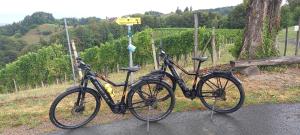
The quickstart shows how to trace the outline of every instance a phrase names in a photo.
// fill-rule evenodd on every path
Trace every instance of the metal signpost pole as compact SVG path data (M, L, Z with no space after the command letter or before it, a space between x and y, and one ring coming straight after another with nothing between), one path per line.
M68 30L67 25L66 19L64 19L64 21L66 33L68 44L69 53L71 62L72 70L73 75L74 85L76 84L76 80L74 67L72 55L70 42Z
M133 26L129 24L128 26L127 24L128 28L128 39L129 41L128 48L130 47L131 44L132 46L132 39L131 26ZM127 50L129 50L129 67L133 67L133 63L132 52L130 49ZM133 83L133 73L131 73L130 78L130 82Z
M136 24L141 24L141 18L131 18L127 17L129 18L120 18L116 19L116 23L120 25L126 25L128 28L128 39L129 41L128 48L127 48L129 52L129 67L133 67L133 58L132 54L135 50L137 48L133 45L132 44L132 34L131 27ZM130 83L133 83L133 73L131 73L130 78Z

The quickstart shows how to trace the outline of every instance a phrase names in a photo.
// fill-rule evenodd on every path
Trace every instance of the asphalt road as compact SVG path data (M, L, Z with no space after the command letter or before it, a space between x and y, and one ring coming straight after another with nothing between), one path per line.
M300 135L300 104L282 104L278 105L260 105L245 107L232 114L226 115L214 115L211 120L209 111L197 111L177 113L173 113L164 120L157 123L150 123L149 132L147 132L147 123L138 120L134 118L128 120L115 122L108 124L98 126L81 128L74 130L67 130L59 131L55 133L51 133L51 135L147 135L145 134L152 135Z

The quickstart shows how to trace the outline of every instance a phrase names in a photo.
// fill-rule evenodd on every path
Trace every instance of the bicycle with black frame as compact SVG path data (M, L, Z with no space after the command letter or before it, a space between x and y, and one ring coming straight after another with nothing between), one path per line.
M192 60L198 61L198 65L195 73L188 72L177 64L173 62L173 61L161 48L159 54L162 59L163 63L161 65L161 69L152 72L147 75L150 76L155 76L160 75L162 80L166 81L170 85L175 93L177 83L182 91L185 97L193 100L198 96L205 107L215 112L222 113L231 113L237 111L243 104L245 96L242 84L240 80L234 76L231 71L213 71L206 74L204 73L200 73L200 69L201 63L207 60L207 57L193 57ZM179 69L184 73L194 78L191 90L184 81L178 74L175 69L176 66ZM167 72L166 69L169 69L171 73ZM167 95L164 99L168 99Z
M52 123L57 127L65 129L72 129L80 127L86 124L95 118L100 108L100 104L103 98L104 99L113 113L120 114L125 114L126 110L129 110L138 119L144 121L155 122L166 118L173 110L175 102L175 98L172 90L167 83L162 81L156 76L148 76L142 77L137 81L131 84L128 82L131 73L139 70L139 67L121 68L121 70L126 70L127 74L125 82L117 84L109 80L105 77L92 72L90 66L86 64L78 57L77 60L78 67L83 71L84 75L79 86L69 88L55 99L50 107L49 116ZM123 87L121 99L119 102L115 102L109 92L102 83L96 79L98 78L116 87ZM89 80L96 89L88 87ZM127 87L130 89L126 96ZM167 96L169 99L161 99Z

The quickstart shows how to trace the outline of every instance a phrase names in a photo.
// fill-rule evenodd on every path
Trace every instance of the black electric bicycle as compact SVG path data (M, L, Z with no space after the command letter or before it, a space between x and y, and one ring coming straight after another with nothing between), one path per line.
M127 76L125 82L117 84L109 80L103 76L100 76L92 72L90 66L86 64L78 57L77 60L78 67L84 71L84 75L79 86L69 88L64 92L57 97L53 102L50 108L49 115L51 122L57 127L65 129L72 129L80 127L86 124L92 120L97 114L100 108L100 103L103 98L106 102L110 108L113 113L124 114L128 108L132 114L138 119L144 121L155 122L163 119L167 117L172 111L174 107L175 102L175 98L172 90L166 82L161 81L155 76L152 77L148 76L142 77L137 81L132 84L129 84L128 81L130 74L139 70L139 67L122 68L121 70L127 70ZM109 92L105 88L97 79L97 78L101 79L110 84L116 87L124 87L120 102L115 103ZM96 90L88 87L88 80L92 83L96 89ZM125 95L127 87L131 88L125 97ZM168 99L162 99L163 97L168 97Z
M206 74L200 73L200 69L201 63L207 60L207 57L193 57L192 59L199 62L195 73L191 73L187 71L172 61L172 59L162 50L160 50L160 57L162 58L163 62L160 69L152 72L147 75L150 76L157 76L157 75L161 76L161 80L166 81L171 87L175 92L176 88L176 84L178 84L186 98L194 99L194 98L198 97L204 105L206 107L209 109L219 113L231 113L238 110L243 104L245 96L242 84L239 79L234 76L231 71L213 71ZM191 89L188 88L186 84L183 80L178 74L175 69L174 66L178 68L184 73L191 76L194 76L193 84ZM167 67L171 73L167 72ZM164 99L168 99L167 95Z

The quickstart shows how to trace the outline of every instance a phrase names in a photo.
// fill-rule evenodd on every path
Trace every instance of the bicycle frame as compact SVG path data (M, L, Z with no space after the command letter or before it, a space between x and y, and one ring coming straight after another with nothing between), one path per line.
M196 85L199 75L202 75L199 73L199 69L201 65L201 64L200 60L197 67L196 73L191 73L187 71L174 62L168 58L164 58L164 62L161 67L161 71L162 70L165 72L168 67L171 72L171 73L175 79L176 79L178 84L182 91L185 97L192 99L196 98ZM178 73L176 71L174 66L175 66L186 74L189 75L194 76L193 85L192 84L192 89L189 89L185 82L183 81L181 77L179 77Z
M127 72L125 83L118 84L114 83L103 77L98 77L101 79L116 87L124 86L123 93L120 103L115 103L114 101L103 85L97 80L98 75L95 74L88 71L86 71L82 80L81 81L80 86L82 89L81 93L79 93L78 98L77 103L79 102L78 100L80 99L84 100L84 96L85 94L84 89L86 89L89 81L92 83L97 90L98 95L99 93L100 98L102 97L109 106L113 113L125 113L127 108L127 106L125 102L125 96L127 89L128 85L129 86L128 82L131 72ZM82 96L82 98L79 97Z

